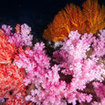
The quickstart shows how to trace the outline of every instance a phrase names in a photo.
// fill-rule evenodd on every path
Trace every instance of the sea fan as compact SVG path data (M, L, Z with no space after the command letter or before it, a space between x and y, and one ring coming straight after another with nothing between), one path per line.
M105 6L103 5L101 6L99 5L97 0L88 0L83 4L83 8L84 16L86 19L87 24L86 22L86 24L87 26L85 30L85 32L89 32L87 33L92 32L94 34L99 30L105 28Z
M96 34L98 30L105 28L105 14L104 16L105 10L105 6L102 5L102 6L99 5L97 0L87 0L87 1L83 3L82 7L84 8L82 9L79 7L72 4L66 6L64 10L59 11L59 12L55 17L52 23L51 22L49 26L48 24L48 28L44 30L43 37L46 39L50 40L54 42L59 41L67 37L70 32L70 31L74 30L78 30L81 34L87 33L91 33Z

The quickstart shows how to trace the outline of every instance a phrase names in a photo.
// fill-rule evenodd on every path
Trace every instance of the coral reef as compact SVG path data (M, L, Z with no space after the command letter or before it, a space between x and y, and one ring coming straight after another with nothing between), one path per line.
M59 41L56 45L56 48L53 48L53 55L49 56L45 46L47 45L42 42L37 42L34 46L32 42L33 36L31 33L31 27L25 24L21 25L19 23L16 27L16 32L12 32L12 27L5 25L2 26L2 29L0 29L0 102L6 105L62 105L66 105L70 104L74 105L78 105L77 102L81 105L89 104L93 105L97 105L101 104L104 105L105 101L105 93L104 95L105 87L105 30L100 30L95 36L94 33L87 34L89 33L81 34L78 30L69 32L67 39L66 37L63 41Z

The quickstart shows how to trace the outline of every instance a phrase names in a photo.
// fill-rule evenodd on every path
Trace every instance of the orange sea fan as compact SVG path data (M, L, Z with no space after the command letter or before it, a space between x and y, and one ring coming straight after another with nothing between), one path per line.
M88 24L89 25L85 24L89 27L86 27L86 31L84 32L89 32L87 33L92 32L94 34L99 30L105 28L105 6L103 5L101 6L99 5L97 0L88 0L81 6L83 6L83 10L84 16L85 17Z
M65 10L68 16L70 25L70 28L71 32L73 30L81 29L79 30L82 34L86 26L85 25L86 18L84 18L84 15L82 11L79 7L72 4L68 5L65 7Z
M70 23L67 14L66 16L66 12L63 10L61 11L56 15L54 20L52 24L49 25L49 29L47 30L45 30L44 38L45 36L46 40L48 38L50 40L54 40L55 41L59 39L56 39L58 36L60 41L61 40L65 38L66 38L69 32L70 32L70 28L68 27L70 27Z
M82 8L83 6L83 9L79 9L81 8L72 4L66 6L64 10L59 11L59 12L55 17L52 23L51 22L49 26L48 24L48 28L44 30L43 37L46 39L50 40L54 42L59 41L67 37L70 32L70 31L74 30L78 30L81 34L93 32L91 33L95 34L98 30L105 28L105 6L102 5L102 6L99 5L97 0L87 0L87 1L83 3Z

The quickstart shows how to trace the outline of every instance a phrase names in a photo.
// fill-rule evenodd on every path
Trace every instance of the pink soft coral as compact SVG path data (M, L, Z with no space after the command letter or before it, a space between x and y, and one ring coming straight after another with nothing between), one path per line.
M27 101L31 101L37 104L39 104L43 103L43 105L49 104L60 105L67 105L66 101L67 99L68 103L73 103L73 105L75 105L77 100L81 103L82 102L86 102L84 101L90 102L92 98L92 95L89 95L78 92L77 89L83 90L85 87L86 83L91 81L97 76L99 80L103 80L102 79L99 74L99 76L96 75L101 71L101 66L97 66L97 73L94 69L91 76L92 78L90 79L88 75L85 74L90 71L96 66L96 64L94 60L91 64L91 60L88 60L86 63L88 62L89 65L86 65L84 61L83 63L83 58L86 59L86 51L89 50L90 45L93 40L91 37L93 35L89 36L86 33L85 37L84 35L80 41L79 37L81 36L76 32L72 33L72 34L76 34L77 33L78 37L73 37L76 35L73 35L69 46L69 42L70 40L63 43L66 45L65 43L66 42L68 43L68 45L67 49L71 45L75 44L74 45L74 49L72 46L71 51L71 56L69 56L69 53L70 49L68 50L67 51L65 47L65 52L67 52L67 56L66 55L63 57L66 57L64 63L64 65L62 64L62 67L67 67L68 69L70 64L74 70L67 70L66 73L62 73L64 74L68 74L73 76L72 82L67 84L66 81L61 80L61 78L59 72L61 72L61 69L59 68L60 64L59 66L55 65L51 67L49 61L50 63L50 58L47 56L46 55L44 48L44 44L42 43L36 43L33 49L28 48L24 49L26 50L20 49L20 53L18 57L16 58L15 63L19 68L24 68L27 74L27 76L24 81L25 81L25 85L28 86L31 84L34 84L34 88L32 89L31 90L30 95L27 95L26 99ZM84 65L88 66L90 66L85 72L85 67L81 67ZM74 50L77 45L77 51L73 53ZM81 56L81 58L78 54L78 50L80 52ZM79 48L81 48L81 52L80 50ZM68 57L70 59L66 59ZM94 77L95 72L96 74ZM81 47L79 47L80 44ZM62 50L64 50L63 47ZM72 61L71 59L72 57Z
M105 85L103 83L95 82L93 84L96 94L100 99L105 98Z
M26 72L29 73L27 72L32 72L34 68L37 72L37 70L41 70L39 71L42 72L41 69L45 68L49 68L50 62L49 64L50 59L46 54L44 50L43 50L45 46L44 47L44 43L36 43L33 48L33 50L30 49L30 47L27 47L24 51L21 47L19 51L20 52L18 61L15 62L19 68L21 68L19 67L25 68Z
M91 46L94 48L94 52L93 55L99 57L101 57L105 55L105 30L100 30L100 33L98 34L98 38L94 40L94 44Z
M97 97L99 97L101 102L93 102L92 105L105 105L105 85L102 83L97 82L93 82L94 89L96 93Z
M64 94L66 87L66 83L62 81L59 81L60 77L58 73L59 69L60 70L58 66L56 65L52 67L50 67L50 62L49 64L50 59L46 54L44 48L44 43L36 43L33 49L28 48L24 49L26 50L20 49L20 52L19 57L16 58L15 63L19 68L24 68L26 70L27 74L27 76L24 81L25 81L25 85L28 86L31 84L34 84L34 88L30 90L30 95L27 95L26 99L27 101L31 101L37 104L39 104L43 103L43 105L51 104L55 104L56 105L56 102L59 105L66 105L66 101L64 99L63 101L64 95Z
M97 53L95 53L97 48L98 47L94 47L93 49L94 44L92 43L97 42L97 39L90 34L90 35L85 34L82 36L77 32L79 31L72 31L69 35L69 39L65 39L64 42L61 42L62 48L61 46L60 50L54 52L55 61L61 64L58 65L62 68L62 70L61 72L66 75L72 75L73 79L72 77L70 84L69 82L68 87L69 85L68 90L69 90L68 93L70 94L68 98L68 94L67 96L70 103L73 103L73 99L75 103L76 100L79 100L80 104L82 102L82 98L80 101L78 97L77 99L77 94L81 95L80 94L82 93L78 93L77 90L82 90L86 88L86 84L94 80L97 80L101 82L105 79L102 76L102 74L105 74L104 65L105 64L100 63L99 65L98 62L99 58L97 58L101 55L96 56ZM102 39L100 35L99 37L100 39L98 43L101 43L103 44L105 41L103 43L102 42L104 37ZM104 46L103 45L98 51L99 53L103 48L104 50ZM92 53L88 55L89 52L91 52ZM71 99L70 96L74 95L73 96ZM104 55L103 53L102 56Z
M2 25L2 28L7 36L9 37L9 40L7 40L11 43L15 43L17 47L24 46L32 46L32 43L33 35L31 35L31 29L28 25L24 24L20 26L20 32L18 28L18 31L16 27L16 33L12 33L11 30L12 32L12 28L11 27L6 25Z

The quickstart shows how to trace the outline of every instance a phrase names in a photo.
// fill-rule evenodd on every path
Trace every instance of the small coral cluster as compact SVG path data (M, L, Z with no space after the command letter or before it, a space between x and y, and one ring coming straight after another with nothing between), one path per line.
M32 45L32 40L33 36L31 33L31 29L27 24L19 25L19 23L16 27L16 33L12 33L12 29L10 26L2 25L2 29L0 29L0 101L6 105L35 105L33 104L40 105L66 105L71 103L75 105L79 103L82 105L88 103L93 105L97 105L101 104L104 105L105 101L105 78L105 62L104 58L105 54L105 30L101 30L95 37L91 32L90 34L86 33L82 35L77 31L71 31L68 36L69 37L59 42L59 48L53 52L53 57L47 55L46 45L42 42L38 42L34 45Z

